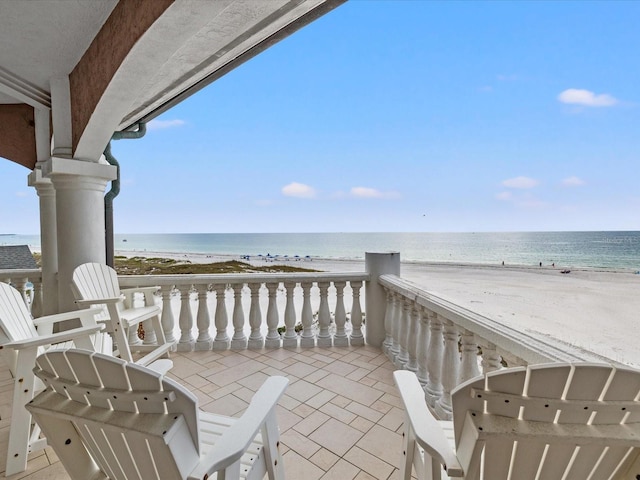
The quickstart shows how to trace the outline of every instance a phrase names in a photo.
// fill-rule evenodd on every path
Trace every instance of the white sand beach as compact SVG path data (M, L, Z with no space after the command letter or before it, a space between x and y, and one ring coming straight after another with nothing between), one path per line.
M520 330L543 336L549 341L571 344L619 362L640 367L640 275L627 271L604 271L573 269L567 274L562 274L560 267L532 267L437 264L403 262L401 276L436 295L470 310ZM312 260L286 261L280 263L331 272L365 271L364 261L313 258ZM173 258L198 263L208 263L235 259L239 261L239 256L119 251L117 255ZM248 262L257 265L265 264L265 260L253 256Z

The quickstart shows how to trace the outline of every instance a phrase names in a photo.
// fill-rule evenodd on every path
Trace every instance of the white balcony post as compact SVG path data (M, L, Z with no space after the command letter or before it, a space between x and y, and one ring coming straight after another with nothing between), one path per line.
M279 316L277 306L277 301L276 297L279 284L277 283L267 283L266 285L268 292L268 298L267 321L268 332L265 341L265 348L279 348L281 345L281 339L277 329L279 321Z
M283 340L283 346L286 348L296 348L298 345L298 336L295 330L295 324L296 318L294 300L294 295L296 283L292 282L285 282L284 284L286 291L286 303L284 317L286 331Z
M383 342L382 349L384 353L388 355L392 345L393 345L393 333L392 335L393 323L394 306L393 304L394 298L393 292L389 289L385 287L386 297L386 302L385 319L384 323L385 327L385 339Z
M42 294L42 283L36 279L32 281L33 286L32 295L31 309L31 313L34 318L37 318L44 315L43 311Z
M213 287L216 293L216 308L214 322L215 320L216 335L213 341L212 348L214 350L225 350L229 348L230 340L227 334L228 320L226 305L226 284L218 284Z
M311 307L310 294L312 283L308 282L302 282L301 285L303 292L303 305L301 315L301 321L303 329L300 341L300 347L315 347L315 339L313 331L313 316Z
M483 373L487 373L493 371L498 370L502 368L501 360L502 360L501 356L497 353L496 346L491 343L487 343L482 345L482 363Z
M261 283L250 283L248 285L251 292L251 300L249 316L249 322L251 329L248 345L250 349L260 349L264 347L264 339L261 332L262 316L259 303L259 291L261 287Z
M393 293L393 308L392 335L392 344L388 356L391 361L395 363L396 359L400 353L400 346L401 338L400 340L402 316L402 297L397 293Z
M234 284L232 287L234 294L233 324L234 328L234 333L231 342L231 350L243 350L247 348L248 341L244 332L244 326L245 320L242 302L242 296L243 284Z
M400 306L401 312L399 317L398 332L399 352L395 359L394 363L396 367L401 369L406 368L409 359L407 349L410 332L409 325L411 304L409 298L401 298L400 302L401 302Z
M339 282L333 282L336 289L336 299L335 318L336 332L334 338L334 346L349 346L349 341L345 331L346 317L346 312L344 304L344 289L347 282L341 281Z
M397 252L383 253L365 252L365 261L366 271L369 275L369 279L365 287L365 311L367 316L366 321L366 343L372 346L381 347L385 337L385 327L386 295L384 289L378 281L379 276L388 274L400 276L400 254Z
M144 343L154 345L158 343L156 333L153 327L153 319L148 319L143 322L144 338ZM143 295L144 295L144 306L155 306L155 298L154 293L150 291L146 291ZM132 305L135 300L135 296L132 294L131 299ZM136 340L140 340L136 331Z
M428 369L428 382L425 389L428 404L433 408L442 395L442 385L441 381L442 375L442 366L444 351L444 346L442 334L442 324L436 313L429 312L430 327L430 331Z
M352 346L364 346L365 340L361 329L363 318L361 307L360 294L362 286L362 281L351 281L350 284L352 291L352 299L351 318L352 330L350 338L350 342Z
M329 329L331 321L328 300L328 290L330 283L328 282L319 282L318 286L320 293L320 302L318 314L319 333L317 339L317 346L328 347L332 346L332 338Z
M181 333L177 348L178 351L193 351L194 347L194 340L192 332L193 326L193 318L191 310L190 302L191 284L187 285L181 285L177 286L180 292L180 302L179 324Z
M171 305L171 297L173 285L161 286L162 307L161 322L165 337L167 342L175 344L176 340L174 333L175 325L175 321Z
M418 363L417 376L423 388L428 384L428 369L429 341L430 335L429 326L428 311L423 307L419 310L417 353L417 359Z
M478 363L478 345L474 338L474 334L467 330L463 330L461 336L461 356L460 379L460 383L480 375Z
M198 332L198 336L195 345L195 350L211 350L213 342L209 330L211 321L207 303L208 291L208 284L200 284L196 286L198 297L198 307L196 321Z
M419 316L418 307L414 302L408 314L409 322L407 341L407 345L408 361L405 366L406 369L417 373L418 366L417 359L417 347L419 327Z
M443 419L450 420L452 416L451 392L459 383L459 373L460 357L458 343L458 331L456 325L452 322L448 320L444 323L444 354L442 368L442 379L443 393L436 405L435 412Z

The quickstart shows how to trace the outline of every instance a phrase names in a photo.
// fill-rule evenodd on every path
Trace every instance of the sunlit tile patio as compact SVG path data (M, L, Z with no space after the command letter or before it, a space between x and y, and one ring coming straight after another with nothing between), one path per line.
M169 375L197 394L201 409L238 417L244 410L253 394L269 375L284 375L291 381L279 405L278 414L287 480L337 479L341 480L396 479L401 456L401 427L404 415L392 378L393 366L379 348L353 347L193 352L172 354L174 366ZM8 478L43 479L69 479L52 450L48 448L30 458L27 471ZM7 369L3 367L0 373L0 452L6 451L8 438L13 382ZM3 473L5 456L2 452L0 459Z

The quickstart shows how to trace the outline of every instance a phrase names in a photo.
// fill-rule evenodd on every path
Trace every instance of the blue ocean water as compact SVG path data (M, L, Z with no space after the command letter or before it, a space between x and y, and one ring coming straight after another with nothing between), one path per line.
M115 250L243 255L280 255L363 259L365 251L399 251L403 261L495 264L526 265L553 264L560 267L640 270L640 231L619 231L615 232L568 232L452 233L257 233L227 234L215 233L187 234L117 234L115 240ZM0 244L28 244L38 251L40 243L39 235L0 235Z

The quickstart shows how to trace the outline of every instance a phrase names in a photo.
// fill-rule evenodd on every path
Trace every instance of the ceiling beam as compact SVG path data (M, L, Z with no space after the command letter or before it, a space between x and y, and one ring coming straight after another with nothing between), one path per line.
M15 99L17 103L24 103L38 109L51 109L51 98L50 93L36 86L24 79L4 68L0 66L0 92L8 95Z

